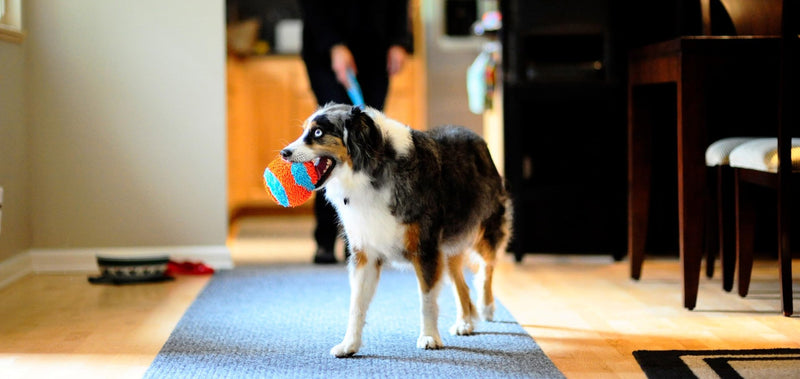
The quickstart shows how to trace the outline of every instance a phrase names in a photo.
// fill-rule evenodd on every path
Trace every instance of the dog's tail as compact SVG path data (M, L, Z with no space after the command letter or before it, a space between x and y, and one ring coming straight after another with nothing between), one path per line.
M503 186L504 192L501 199L502 206L504 209L501 225L501 230L505 231L505 237L502 242L497 248L497 252L506 252L510 240L513 234L513 209L513 201L511 197L511 183L505 178L503 178Z
M501 229L505 231L505 237L499 247L498 245L497 251L502 252L506 252L510 240L513 234L513 202L509 194L507 192L504 201L504 205L505 211L503 217Z

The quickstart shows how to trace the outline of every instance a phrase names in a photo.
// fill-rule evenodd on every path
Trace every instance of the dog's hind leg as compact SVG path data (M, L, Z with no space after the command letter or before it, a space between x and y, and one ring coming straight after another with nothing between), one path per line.
M362 337L362 333L365 322L366 313L375 291L379 278L382 261L368 261L366 254L360 251L356 251L349 261L349 276L351 291L349 316L347 330L342 342L331 349L330 353L337 357L344 357L351 356L357 352L361 345Z
M478 294L477 311L482 320L493 320L495 306L492 290L492 277L497 255L506 249L511 232L511 210L509 200L498 206L496 210L483 224L483 230L474 247L479 259L475 260L478 266L474 280L474 285Z
M492 289L492 278L494 266L494 257L487 259L487 254L490 250L483 244L479 244L476 248L477 254L481 257L477 260L477 269L473 280L473 284L477 294L477 315L483 320L492 321L494 313L494 301Z
M449 329L450 334L455 335L471 335L474 328L474 321L477 316L475 308L471 301L469 294L469 289L463 276L463 264L464 254L459 254L448 257L448 273L452 282L454 294L456 299L457 313L457 318L455 323Z

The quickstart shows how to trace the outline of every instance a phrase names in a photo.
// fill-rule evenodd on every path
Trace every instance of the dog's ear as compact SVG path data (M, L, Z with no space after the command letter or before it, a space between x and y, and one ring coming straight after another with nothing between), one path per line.
M372 118L359 106L354 106L345 122L345 128L347 135L345 143L349 154L353 162L353 170L358 171L363 169L372 170L377 166L377 159L380 154L383 143L383 136Z

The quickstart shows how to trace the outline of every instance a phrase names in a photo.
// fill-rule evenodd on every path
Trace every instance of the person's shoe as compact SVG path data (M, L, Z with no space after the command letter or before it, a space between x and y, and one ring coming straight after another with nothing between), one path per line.
M335 256L333 251L321 248L319 248L316 252L313 259L313 263L318 264L334 264L338 262Z

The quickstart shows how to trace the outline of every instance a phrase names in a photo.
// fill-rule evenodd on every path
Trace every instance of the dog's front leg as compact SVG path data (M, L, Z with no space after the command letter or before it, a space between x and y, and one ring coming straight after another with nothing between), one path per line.
M381 263L378 261L369 262L365 254L361 250L352 255L348 264L351 293L349 314L347 330L342 342L331 349L330 353L337 357L344 357L351 356L357 352L361 346L362 332L365 322L366 313L376 288L380 274Z
M419 284L421 311L421 328L420 335L417 342L417 347L423 349L440 349L443 345L438 329L438 297L441 286L441 276L442 272L441 262L438 256L425 261L420 259L413 261L417 275Z

